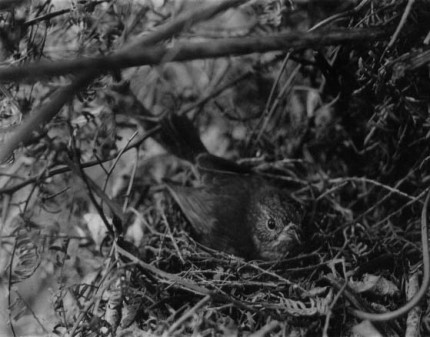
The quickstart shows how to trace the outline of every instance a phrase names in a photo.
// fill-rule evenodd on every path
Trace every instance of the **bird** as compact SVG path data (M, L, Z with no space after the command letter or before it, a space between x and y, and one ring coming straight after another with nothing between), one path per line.
M198 242L210 248L247 259L276 260L283 258L300 243L300 229L303 216L303 206L292 198L288 192L254 172L249 168L227 159L210 154L202 142L197 129L187 117L171 113L161 121L161 130L159 140L171 154L195 164L199 178L199 184L195 187L184 186L170 181L165 181L167 189L191 226L193 235Z

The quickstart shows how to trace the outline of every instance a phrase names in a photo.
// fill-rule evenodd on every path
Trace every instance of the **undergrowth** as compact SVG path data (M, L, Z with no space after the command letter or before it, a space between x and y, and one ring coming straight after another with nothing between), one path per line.
M71 336L148 335L352 336L353 331L366 336L360 321L351 314L350 308L379 312L394 310L407 302L406 288L420 275L422 257L420 216L429 178L429 94L428 47L430 8L424 1L388 1L334 2L290 1L254 1L252 6L230 11L236 26L228 18L195 24L174 39L187 43L204 39L254 36L263 39L276 33L325 29L384 28L388 35L377 40L335 44L328 46L179 62L166 63L123 70L112 69L83 90L9 160L0 173L0 189L2 217L1 281L8 294L9 315L18 335L32 329ZM249 261L203 247L190 236L187 223L163 187L163 178L193 186L199 177L191 166L170 155L156 143L158 119L165 113L186 113L193 120L210 152L246 165L289 190L307 211L302 230L302 245L293 253L275 262ZM55 11L50 2L34 1L29 9L18 8L2 16L4 25L20 25L21 35L8 37L14 43L3 58L8 65L110 53L143 30L148 34L189 8L173 0L158 8L124 1L78 4L69 11L45 21L44 16ZM6 141L34 107L46 104L54 89L70 83L65 76L30 83L3 84L2 141ZM409 324L402 318L372 327L385 336L401 336ZM430 333L427 299L420 304L421 318L418 328L424 335Z

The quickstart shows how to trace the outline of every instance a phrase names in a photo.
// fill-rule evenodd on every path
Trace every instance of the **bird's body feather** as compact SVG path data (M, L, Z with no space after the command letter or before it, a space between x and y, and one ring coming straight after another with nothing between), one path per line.
M249 198L248 182L242 178L237 176L230 177L218 177L217 179L223 179L221 185L215 184L213 180L211 184L199 187L186 187L173 184L167 184L169 190L175 200L192 226L196 237L202 244L212 248L234 254L251 258L256 255L256 248L251 244L251 230L248 225L248 221L244 215L248 213L247 206L250 204L242 201Z
M162 123L162 139L166 147L179 157L195 164L200 176L200 187L184 187L171 183L167 183L168 189L191 225L196 238L201 243L212 248L247 258L277 259L286 254L298 241L297 230L301 220L300 207L289 196L286 192L273 185L247 168L237 164L232 161L209 154L200 139L197 131L186 117L172 115Z

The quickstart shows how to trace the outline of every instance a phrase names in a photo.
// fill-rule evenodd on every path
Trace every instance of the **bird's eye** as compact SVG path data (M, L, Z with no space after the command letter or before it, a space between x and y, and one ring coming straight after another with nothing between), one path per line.
M274 219L272 218L270 218L267 222L267 228L270 230L274 230L276 228L276 224Z

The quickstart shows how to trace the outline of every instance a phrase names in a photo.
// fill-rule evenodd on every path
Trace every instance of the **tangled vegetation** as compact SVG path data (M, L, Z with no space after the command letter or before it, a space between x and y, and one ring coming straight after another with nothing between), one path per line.
M0 89L1 93L0 128L0 211L0 284L6 300L0 308L4 323L0 328L1 335L116 336L168 335L224 336L417 336L430 334L430 311L428 295L404 315L363 321L358 311L374 314L395 311L411 300L425 280L423 258L422 214L429 179L430 93L429 63L430 5L424 1L402 0L322 1L302 0L160 1L140 0L62 1L44 0L4 1L0 1ZM302 246L280 261L249 261L199 245L188 232L188 224L164 188L165 179L192 186L199 179L193 167L166 152L157 142L161 117L174 113L191 117L211 153L239 162L284 187L307 210L302 230Z

